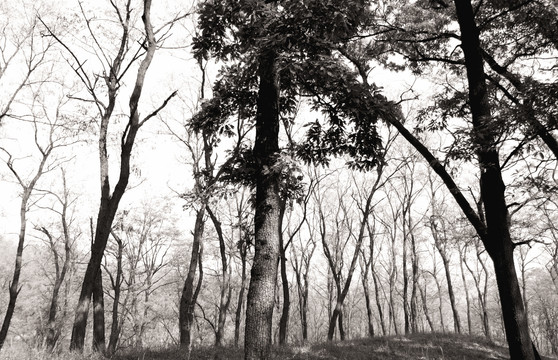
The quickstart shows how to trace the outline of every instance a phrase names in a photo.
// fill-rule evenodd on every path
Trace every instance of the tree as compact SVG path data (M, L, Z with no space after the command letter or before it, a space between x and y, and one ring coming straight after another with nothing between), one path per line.
M448 246L449 239L446 224L446 220L443 213L443 208L438 203L436 199L436 190L430 171L429 174L429 180L431 196L431 204L432 214L429 220L430 227L434 240L435 246L442 260L444 268L450 302L452 310L454 326L454 331L457 333L461 333L461 323L457 307L451 274L450 257Z
M130 30L133 10L131 0L127 0L123 10L111 2L122 32L114 59L110 59L105 48L101 47L101 41L95 33L85 12L81 7L88 31L95 45L95 50L99 55L99 59L108 70L103 79L106 87L107 99L102 101L102 91L99 87L96 75L91 76L75 52L47 26L50 35L67 51L74 62L72 68L85 87L92 100L88 100L96 107L101 118L98 141L100 165L101 198L95 231L95 238L80 294L72 332L71 349L83 350L90 301L100 270L101 262L120 200L124 194L129 180L131 155L136 136L140 128L150 119L158 114L176 93L172 93L158 108L143 118L140 118L138 108L147 72L151 64L157 45L151 20L151 0L144 0L142 20L144 25L145 36L135 53L131 53L133 40ZM122 136L120 159L120 170L117 183L111 192L107 144L109 123L116 105L116 100L124 77L134 62L142 56L129 102L128 122Z
M21 170L16 163L19 159L8 149L0 146L0 151L6 156L3 160L21 188L22 193L19 214L20 224L16 257L12 279L9 286L9 301L0 332L0 349L2 348L6 339L15 309L17 299L21 290L20 279L23 262L23 252L25 244L27 228L27 215L30 207L36 204L32 199L38 182L44 174L50 172L65 160L61 157L52 157L56 150L71 144L68 133L71 123L65 123L65 118L62 110L65 100L59 101L54 110L54 116L49 112L53 111L46 106L52 99L35 94L31 105L30 126L35 149L38 154L38 163L34 165L31 172L28 176L25 167Z
M494 262L511 357L533 359L533 349L530 339L514 266L513 251L514 245L509 234L508 213L505 197L505 188L502 178L497 141L502 134L501 129L492 116L483 64L482 52L479 43L479 34L471 4L467 1L456 1L456 17L461 30L461 47L466 60L446 60L453 65L465 65L469 88L469 102L472 120L470 143L478 160L481 179L482 218L474 211L455 183L453 179L439 162L418 139L406 130L397 117L384 117L387 121L396 127L400 132L425 158L433 169L442 179L479 235ZM348 54L347 58L359 69L365 87L367 74L363 62L359 60L359 55ZM438 29L448 23L452 18L445 13L435 20L440 22ZM421 56L416 61L427 61L440 58L438 53L435 57ZM447 39L447 36L437 34L435 39ZM434 50L446 51L447 47L439 47ZM423 47L415 46L419 54ZM443 12L450 11L445 6ZM411 43L415 45L421 41ZM420 36L425 35L419 31Z
M50 193L56 200L61 209L51 208L60 218L61 235L57 236L53 235L52 231L43 226L37 229L43 233L47 238L46 242L52 254L55 271L54 279L48 312L48 321L46 327L46 335L44 341L46 347L49 351L53 351L57 343L62 331L58 316L60 292L65 281L72 262L74 244L80 234L72 236L70 228L74 219L70 212L72 205L74 208L78 197L72 198L66 182L66 173L62 169L61 174L63 187L61 196L51 191ZM63 243L63 254L60 254L60 243Z

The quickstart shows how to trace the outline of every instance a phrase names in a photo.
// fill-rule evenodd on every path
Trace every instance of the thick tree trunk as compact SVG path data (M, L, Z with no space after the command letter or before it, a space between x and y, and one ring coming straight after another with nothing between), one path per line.
M105 328L104 305L104 301L103 286L101 269L99 269L98 273L96 278L92 296L93 296L93 338L92 340L93 350L97 352L104 352L106 347L105 344Z
M281 202L279 190L279 175L272 170L279 147L279 98L280 90L278 64L278 56L273 50L267 49L259 56L259 90L257 104L256 127L256 138L253 151L257 165L255 212L255 250L247 299L245 339L245 360L260 359L264 360L269 358L272 338L272 323L277 275L277 265L280 254L279 249Z
M510 354L511 359L535 360L533 348L514 264L513 250L514 246L510 236L508 220L508 213L505 197L505 187L502 177L496 145L497 131L492 117L484 73L482 52L480 47L479 32L475 22L473 9L470 0L455 0L456 11L461 33L461 46L464 54L469 88L469 101L472 117L474 140L477 146L477 154L481 172L481 196L485 211L487 231L486 237L482 238L485 247L494 262L496 276Z
M194 321L194 312L197 299L197 293L195 290L195 280L198 267L198 262L200 262L200 252L202 239L204 231L204 225L205 207L203 207L197 211L195 223L191 255L188 273L184 283L179 308L179 320L180 346L190 348L192 343L192 333Z

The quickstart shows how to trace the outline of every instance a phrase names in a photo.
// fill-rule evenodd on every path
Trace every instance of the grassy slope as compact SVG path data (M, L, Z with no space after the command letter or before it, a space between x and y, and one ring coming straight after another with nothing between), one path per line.
M507 355L507 348L493 344L484 338L450 334L417 334L405 337L381 337L373 339L363 339L301 347L292 346L274 350L274 359L310 360L339 359L354 360L365 359L414 360L458 360L473 359L477 360L500 359L510 359ZM242 351L234 348L200 348L192 350L191 354L175 349L133 351L113 357L114 360L230 360L243 359ZM0 352L0 360L50 359L55 360L102 360L101 356L93 355L62 354L58 357L32 350L13 352L8 348Z

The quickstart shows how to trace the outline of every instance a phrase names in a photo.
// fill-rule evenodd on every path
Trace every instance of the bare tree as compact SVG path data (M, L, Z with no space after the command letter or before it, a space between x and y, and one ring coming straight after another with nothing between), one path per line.
M0 350L7 336L11 320L13 316L17 299L21 289L19 282L23 265L23 252L26 238L27 224L27 214L29 210L36 202L32 200L39 179L46 173L51 171L61 164L64 158L53 158L52 154L58 149L69 145L67 126L64 122L61 111L64 101L59 102L52 116L51 111L47 106L47 100L38 95L33 98L31 119L30 123L35 149L38 153L38 163L28 175L26 170L19 169L16 163L19 159L9 150L4 147L0 147L0 151L5 155L3 161L15 178L22 191L19 215L20 224L19 237L13 276L9 286L9 301L0 332Z
M111 1L115 16L122 32L116 53L111 56L107 48L101 45L102 41L92 28L91 21L80 4L86 27L92 41L95 52L106 69L103 76L91 75L75 52L45 24L51 36L66 50L73 62L72 68L87 90L90 99L83 99L95 106L101 118L98 141L100 165L101 196L95 232L95 239L81 289L72 332L71 349L83 350L90 301L100 269L102 259L119 203L126 190L130 175L130 166L131 154L138 131L148 121L159 113L176 93L172 93L159 107L141 119L138 109L147 73L158 45L151 20L151 0L144 0L142 20L144 27L144 39L139 41L139 46L133 51L134 40L132 36L132 0L127 0L123 8ZM120 156L120 169L116 185L111 192L109 174L109 163L107 145L109 123L116 105L117 96L125 76L133 63L142 57L129 101L129 109L128 120L122 136ZM100 88L99 80L104 80L104 89ZM106 99L101 98L106 91ZM100 348L104 349L104 344L99 344Z
M72 236L70 228L74 219L70 213L71 209L75 204L77 197L72 198L67 185L65 170L62 170L61 178L63 187L60 195L53 192L49 192L56 200L61 209L57 210L53 205L50 209L58 215L60 219L61 232L60 236L53 235L52 231L43 226L36 228L46 236L46 242L52 255L55 271L52 291L48 313L48 322L46 326L46 335L44 340L46 347L49 351L53 351L57 343L62 331L60 324L57 317L60 305L59 301L61 288L65 281L67 273L70 269L74 243L80 235ZM63 253L60 255L60 243L63 243Z

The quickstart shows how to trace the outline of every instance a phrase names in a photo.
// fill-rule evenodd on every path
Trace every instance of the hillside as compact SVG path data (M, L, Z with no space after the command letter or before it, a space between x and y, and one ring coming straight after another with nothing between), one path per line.
M429 360L454 360L473 359L477 360L490 359L509 359L506 347L492 343L481 337L475 337L451 334L417 334L408 336L400 336L380 337L373 339L361 339L342 342L327 343L309 346L292 346L274 350L274 359L311 360L325 359L368 360L379 360L383 359L396 360L416 360L420 359ZM242 359L242 351L234 348L208 348L195 348L191 354L175 349L149 350L121 353L111 358L115 360L195 360L229 360ZM51 360L100 360L104 357L88 355L61 354L57 357L31 349L27 352L23 351L15 351L9 347L0 353L0 360L36 360L40 359ZM543 359L552 360L557 358L543 357Z

